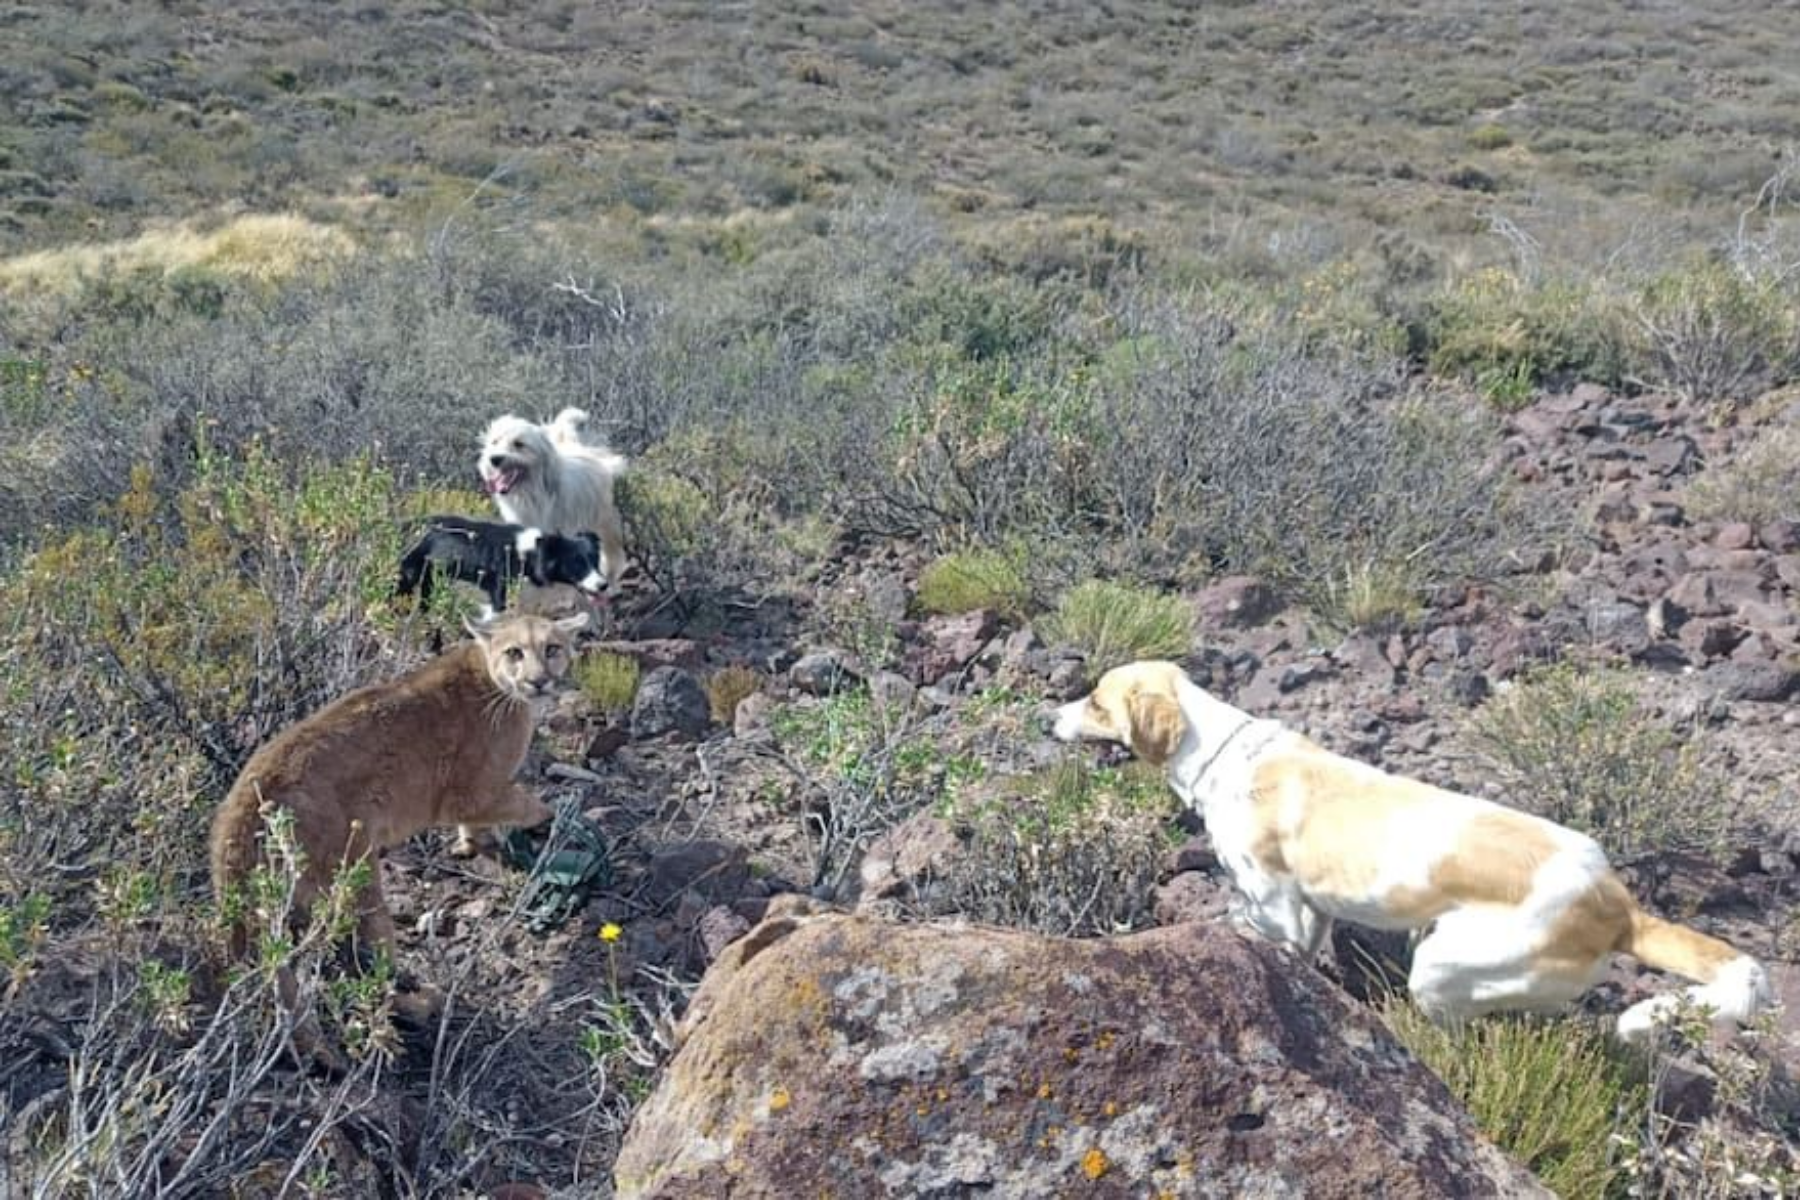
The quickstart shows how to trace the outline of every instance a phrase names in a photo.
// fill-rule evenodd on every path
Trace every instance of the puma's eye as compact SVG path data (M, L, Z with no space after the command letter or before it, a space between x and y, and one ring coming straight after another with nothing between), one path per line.
M524 653L522 649L518 647L510 647L505 652L507 660L516 663L522 661L524 657Z
M546 657L553 660L562 654L562 646L552 644L546 647L545 652Z

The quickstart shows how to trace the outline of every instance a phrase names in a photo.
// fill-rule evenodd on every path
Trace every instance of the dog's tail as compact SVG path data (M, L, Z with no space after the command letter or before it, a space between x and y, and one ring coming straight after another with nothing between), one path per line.
M564 444L586 444L583 437L590 419L589 414L584 410L570 405L561 410L547 426L554 441Z
M1613 949L1631 955L1644 964L1697 982L1686 994L1690 1001L1713 1010L1716 1019L1746 1021L1772 1003L1773 995L1768 976L1762 964L1720 940L1637 909L1633 910L1628 927ZM1659 995L1629 1008L1618 1019L1620 1037L1633 1041L1648 1033L1658 1021L1674 1008L1677 1000L1671 995Z
M603 445L588 441L585 436L590 417L585 410L571 406L561 410L548 426L553 442L559 445L580 447L596 460L609 475L616 478L625 472L627 459Z

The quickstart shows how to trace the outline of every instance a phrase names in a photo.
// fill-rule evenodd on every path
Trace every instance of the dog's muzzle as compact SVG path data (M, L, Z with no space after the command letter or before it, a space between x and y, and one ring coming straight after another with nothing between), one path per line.
M484 489L489 495L502 495L508 493L516 484L522 472L519 468L507 467L503 465L487 464L481 471Z

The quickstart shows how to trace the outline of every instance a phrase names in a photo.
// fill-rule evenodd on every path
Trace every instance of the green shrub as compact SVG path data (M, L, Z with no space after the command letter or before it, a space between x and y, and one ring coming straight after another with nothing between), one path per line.
M644 468L625 476L618 484L618 504L635 557L649 576L666 587L672 586L678 563L702 551L715 529L718 510L703 490L687 479L671 473Z
M1145 659L1180 659L1192 651L1194 614L1190 605L1182 598L1123 583L1091 579L1066 591L1054 611L1041 622L1040 632L1047 642L1071 646L1081 651L1094 675L1127 662Z
M1016 556L989 549L971 549L942 555L928 564L919 577L916 596L919 607L926 612L937 614L958 614L983 609L990 609L1015 619L1023 616L1030 594L1030 586Z
M1170 822L1178 805L1160 772L1135 763L1119 769L1095 768L1073 758L1027 777L951 795L943 805L943 813L964 832L964 850L933 885L932 910L1066 936L1099 935L1126 931L1149 924L1155 881L1172 838Z
M1623 380L1628 336L1616 303L1591 283L1560 279L1531 284L1500 268L1486 268L1464 279L1434 298L1426 325L1428 366L1436 374L1467 379L1500 408L1517 408L1530 399L1533 389L1548 382L1573 379L1614 385Z
M1759 524L1776 519L1800 520L1800 425L1776 425L1764 429L1729 462L1709 468L1690 483L1684 499L1687 510L1696 518Z
M598 711L608 715L616 715L629 710L635 697L641 674L640 664L632 656L604 651L595 651L579 656L574 668L574 677L583 694Z
M1471 129L1467 141L1471 148L1483 151L1491 151L1505 148L1513 143L1513 136L1505 127L1493 124L1484 124Z
M1558 1196L1594 1198L1626 1194L1620 1140L1635 1140L1648 1117L1650 1092L1643 1067L1594 1025L1577 1021L1534 1018L1487 1018L1452 1029L1434 1024L1407 1000L1396 997L1385 1002L1380 1013L1397 1038L1447 1085L1485 1135L1514 1156Z
M15 618L0 635L0 673L6 677L8 722L0 723L0 841L23 879L51 855L107 863L99 903L119 923L142 919L147 897L187 897L201 865L205 820L249 754L274 733L353 687L416 661L426 634L456 636L455 600L447 595L417 615L389 602L403 536L402 497L386 469L367 457L289 473L255 449L240 461L203 448L190 483L164 491L149 468L139 468L100 526L54 535L0 584L0 600ZM53 872L43 878L57 897L56 916L92 911L95 880L71 877L64 885ZM0 875L0 895L20 895L25 883ZM63 904L65 886L85 892L81 904Z
M979 764L945 752L910 710L875 703L865 687L783 706L771 715L770 726L778 741L802 769L792 801L799 805L803 828L811 844L813 884L839 887L871 839L929 803L957 780L980 772Z
M1465 732L1474 749L1494 767L1506 786L1506 802L1593 836L1613 855L1629 857L1677 847L1717 851L1732 822L1731 791L1699 767L1697 749L1641 710L1627 677L1616 671L1555 664L1526 675L1473 712Z
M1729 404L1743 401L1772 386L1789 381L1800 366L1800 316L1790 292L1774 279L1753 277L1725 263L1707 262L1661 273L1643 286L1635 296L1632 309L1639 341L1639 373L1653 386L1671 391L1692 402Z

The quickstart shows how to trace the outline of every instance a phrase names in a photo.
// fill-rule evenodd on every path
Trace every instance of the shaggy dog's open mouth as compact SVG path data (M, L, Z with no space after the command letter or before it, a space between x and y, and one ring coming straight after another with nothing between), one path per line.
M509 493L516 485L523 472L521 468L505 468L483 473L484 489L491 495L503 495Z

